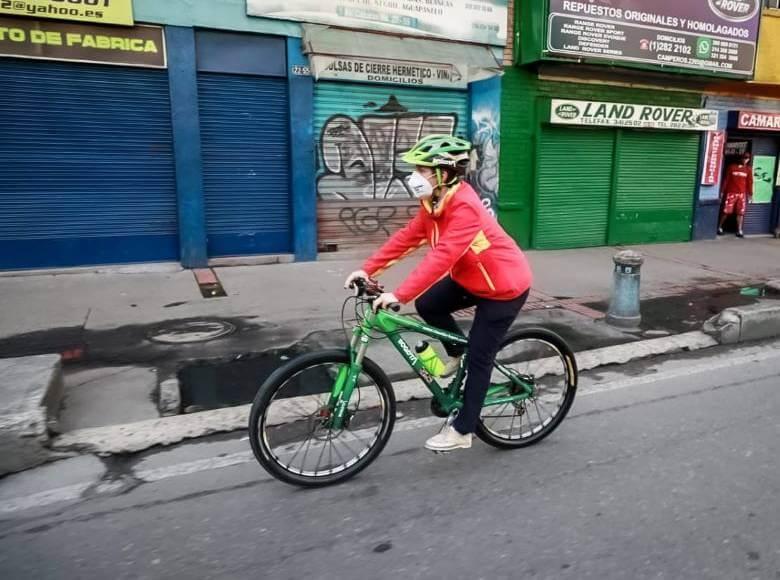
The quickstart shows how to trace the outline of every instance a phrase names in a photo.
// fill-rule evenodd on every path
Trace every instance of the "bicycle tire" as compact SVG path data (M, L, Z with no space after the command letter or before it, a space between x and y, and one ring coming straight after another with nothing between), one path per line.
M366 453L353 464L338 473L320 476L303 475L292 471L280 464L278 458L269 447L267 438L261 435L265 425L266 412L276 393L295 377L307 369L330 363L337 365L350 364L349 352L342 350L328 350L303 355L294 359L274 372L263 384L258 391L252 405L249 421L249 438L254 455L262 467L270 474L279 480L289 484L305 487L318 487L336 484L352 478L374 461L387 443L392 432L396 415L396 403L391 381L378 365L368 358L364 358L362 368L364 374L370 377L380 394L383 405L382 420L378 436Z
M486 427L484 418L481 416L477 427L476 434L483 442L500 449L513 449L520 448L535 444L548 436L559 426L570 410L575 398L578 380L578 372L575 355L563 338L551 331L540 328L530 328L515 330L504 340L499 350L499 354L510 345L523 341L538 341L552 346L559 354L565 366L564 374L566 378L566 391L558 411L549 423L543 425L541 429L527 437L512 440L510 431L510 438L499 437L490 429Z

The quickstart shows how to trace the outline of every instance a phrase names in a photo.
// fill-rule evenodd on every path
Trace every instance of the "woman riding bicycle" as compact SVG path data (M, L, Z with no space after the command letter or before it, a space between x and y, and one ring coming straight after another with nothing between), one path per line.
M432 248L417 267L393 293L384 293L375 300L374 308L383 308L395 303L408 303L414 300L417 311L427 324L456 333L461 333L451 313L476 305L476 312L468 339L468 364L463 406L453 423L426 442L425 447L434 451L450 451L461 448L470 448L489 385L495 357L505 336L527 299L532 281L531 269L522 251L485 208L475 191L462 179L469 162L470 142L453 136L431 135L424 138L403 156L403 161L417 167L407 180L408 187L421 204L419 212L406 226L391 237L362 267L347 278L346 286L350 286L354 280L376 276L426 243ZM465 350L457 345L443 344L451 360L444 375L452 374L458 367Z

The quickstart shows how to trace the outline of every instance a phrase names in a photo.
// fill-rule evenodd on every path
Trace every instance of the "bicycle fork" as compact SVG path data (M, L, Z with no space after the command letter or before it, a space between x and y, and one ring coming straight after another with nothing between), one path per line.
M349 402L356 387L369 341L369 337L358 329L356 329L350 344L351 362L340 367L332 389L328 404L331 414L328 427L338 431L344 427Z

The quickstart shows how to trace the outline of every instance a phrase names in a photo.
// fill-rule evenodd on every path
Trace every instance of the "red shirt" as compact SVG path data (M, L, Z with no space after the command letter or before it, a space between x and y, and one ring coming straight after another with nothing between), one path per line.
M364 264L363 269L372 277L423 245L428 244L433 248L394 293L403 304L415 299L447 275L475 296L503 301L513 300L529 289L532 283L531 269L524 254L483 205L475 191L466 183L462 183L449 190L434 209L427 200L422 202L418 213L406 227L396 233Z
M721 191L726 194L746 194L751 197L753 193L753 171L751 166L736 163L729 166L726 173L726 177Z

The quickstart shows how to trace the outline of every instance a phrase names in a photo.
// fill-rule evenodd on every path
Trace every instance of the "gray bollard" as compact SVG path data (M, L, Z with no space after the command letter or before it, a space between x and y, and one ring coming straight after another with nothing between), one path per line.
M617 253L613 258L615 266L614 271L614 285L606 320L609 324L624 328L638 328L641 322L640 301L640 273L644 258L640 253L630 250L626 250Z

